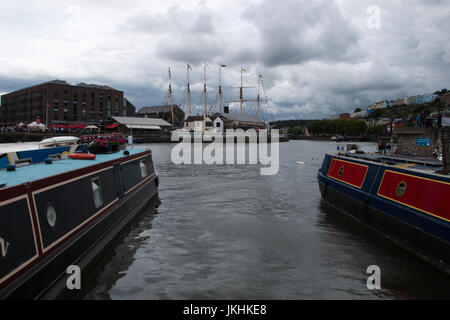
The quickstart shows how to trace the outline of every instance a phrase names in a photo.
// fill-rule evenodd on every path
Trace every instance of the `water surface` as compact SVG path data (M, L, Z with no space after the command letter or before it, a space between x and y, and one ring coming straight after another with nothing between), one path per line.
M172 144L145 145L153 149L154 160L161 180L159 192L161 204L158 209L149 209L132 225L100 266L89 275L92 279L91 286L82 292L85 299L387 299L450 298L450 279L355 222L327 207L321 200L316 177L325 153L336 150L336 142L291 141L280 145L280 172L274 176L261 176L258 166L225 165L221 166L191 165L173 165L170 158ZM366 268L371 265L379 265L382 273L382 290L377 292L368 290ZM375 143L360 144L368 151L376 150ZM297 161L305 161L305 166L298 165Z

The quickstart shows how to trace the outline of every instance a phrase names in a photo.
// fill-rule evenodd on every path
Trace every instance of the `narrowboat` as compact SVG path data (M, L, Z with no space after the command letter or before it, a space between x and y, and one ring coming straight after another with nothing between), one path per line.
M392 155L367 154L356 150L326 155L317 177L321 194L325 202L357 219L388 239L446 273L450 275L450 180L449 176L441 173L442 163L434 159Z
M84 158L80 155L61 160L48 159L44 162L15 167L11 165L0 173L0 299L53 299L66 289L67 271L69 266L77 266L84 270L138 213L150 205L158 205L158 178L155 172L151 150L139 149L129 149L115 153L99 154Z

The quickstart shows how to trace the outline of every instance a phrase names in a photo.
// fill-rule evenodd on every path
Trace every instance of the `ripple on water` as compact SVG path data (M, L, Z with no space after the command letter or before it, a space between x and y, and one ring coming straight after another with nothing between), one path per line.
M336 151L336 143L324 142L294 141L280 145L280 170L276 176L260 176L260 166L225 165L221 166L191 165L173 165L170 160L171 144L150 145L160 177L160 208L146 212L114 249L108 260L99 269L96 284L85 291L85 298L120 299L381 299L449 297L449 279L342 215L323 205L316 179L324 154ZM375 293L366 289L367 267L373 264L380 265L382 272L382 291ZM375 144L364 143L362 148L375 150ZM304 161L306 165L298 166L297 161Z

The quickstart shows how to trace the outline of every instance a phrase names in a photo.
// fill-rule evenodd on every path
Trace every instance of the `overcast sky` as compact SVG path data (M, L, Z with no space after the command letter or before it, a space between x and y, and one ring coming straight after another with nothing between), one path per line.
M432 92L450 86L450 4L449 0L393 0L389 1L341 0L264 0L260 1L228 0L201 1L89 0L1 0L0 8L0 94L49 80L60 79L74 83L79 82L106 84L124 91L127 98L138 107L164 104L168 82L168 67L171 67L174 83L175 103L186 105L186 63L191 64L192 100L197 105L195 112L201 112L202 94L203 62L207 62L208 100L210 105L217 105L218 64L226 64L223 73L225 100L237 99L238 91L229 87L239 85L241 65L248 71L244 75L244 86L256 86L258 73L263 75L268 102L264 107L265 120L284 119L316 119L366 106L376 101ZM246 89L247 98L255 98L256 89ZM248 105L246 112L254 113L254 106Z

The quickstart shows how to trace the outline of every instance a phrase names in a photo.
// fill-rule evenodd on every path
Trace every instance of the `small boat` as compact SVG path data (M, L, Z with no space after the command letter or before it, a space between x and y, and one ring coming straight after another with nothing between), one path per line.
M86 150L80 143L80 138L62 136L60 137L55 137L43 140L39 143L38 148L31 149L16 149L16 151L12 151L0 153L0 170L4 169L11 164L15 166L21 163L42 163L48 158L56 159L57 158L65 158L69 154Z
M66 286L67 280L71 275L66 271L76 265L84 272L117 236L123 228L147 206L158 204L158 177L155 172L151 150L135 148L115 153L96 155L96 159L87 161L70 159L52 161L48 158L46 162L17 167L10 164L7 170L0 171L0 299L52 299L69 292Z
M59 137L54 137L43 140L39 143L39 147L52 147L63 146L78 145L80 141L80 138L71 136L57 136Z

